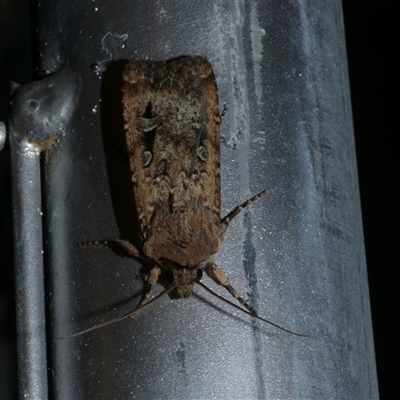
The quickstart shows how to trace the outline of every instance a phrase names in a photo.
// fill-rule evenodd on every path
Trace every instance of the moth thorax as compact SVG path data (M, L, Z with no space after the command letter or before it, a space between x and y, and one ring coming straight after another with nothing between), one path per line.
M194 283L197 278L197 269L181 268L183 269L176 269L172 272L177 283L177 291L180 298L187 298L191 295Z

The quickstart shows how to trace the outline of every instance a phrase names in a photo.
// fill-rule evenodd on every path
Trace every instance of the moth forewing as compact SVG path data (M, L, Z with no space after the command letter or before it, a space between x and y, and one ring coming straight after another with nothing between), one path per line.
M140 226L144 240L143 249L145 255L161 265L168 263L170 269L193 269L217 252L221 241L220 218L220 182L219 131L221 119L219 111L218 94L214 74L210 63L203 57L185 57L164 62L150 61L133 61L126 66L123 78L122 96L126 139L132 176L133 188ZM180 280L188 279L187 274L179 272Z

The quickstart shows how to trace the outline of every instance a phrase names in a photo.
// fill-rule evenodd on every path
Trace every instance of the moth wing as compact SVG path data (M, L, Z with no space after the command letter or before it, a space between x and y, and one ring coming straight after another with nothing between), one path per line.
M201 234L197 230L202 229L205 235L218 236L220 221L220 161L219 150L220 138L219 129L221 120L219 110L217 87L211 65L204 57L186 57L181 59L163 62L149 61L133 61L126 66L123 76L122 95L126 138L135 199L141 230L145 241L151 236L157 235L157 230L164 231L159 235L168 235L169 230L162 226L172 222L173 216L179 214L183 209L191 211L180 217L186 221L176 221L175 228L182 230L186 224L194 225L191 235Z

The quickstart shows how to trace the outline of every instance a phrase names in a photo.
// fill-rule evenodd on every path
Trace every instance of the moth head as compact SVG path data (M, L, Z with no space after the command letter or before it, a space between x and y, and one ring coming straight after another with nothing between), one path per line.
M187 298L191 295L193 288L194 283L199 281L202 274L202 270L197 268L184 268L175 266L175 267L170 269L173 275L173 279L176 283L176 287L179 298Z

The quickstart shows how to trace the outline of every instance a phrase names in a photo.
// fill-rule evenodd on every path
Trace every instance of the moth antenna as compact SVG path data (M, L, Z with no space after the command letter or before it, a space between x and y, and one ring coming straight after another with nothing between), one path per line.
M129 317L134 318L139 312L153 304L166 295L177 287L176 281L173 281L167 288L158 295L146 303L139 306L130 312L124 315L100 324L79 332L75 334L69 335L64 336L59 338L60 339L73 338L82 335L91 331L99 329L108 325L110 325L123 320Z
M260 320L281 330L294 335L302 337L309 337L309 335L300 334L289 330L272 322L265 319L242 308L236 304L216 293L201 282L197 280L195 282L204 289L216 297L244 313L250 315L250 316Z

